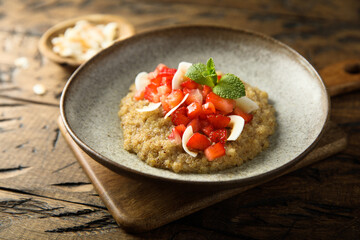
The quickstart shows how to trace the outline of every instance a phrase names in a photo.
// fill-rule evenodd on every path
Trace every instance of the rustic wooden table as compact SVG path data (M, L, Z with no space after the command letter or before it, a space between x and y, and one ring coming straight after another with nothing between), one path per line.
M99 1L83 0L65 1L15 1L0 1L0 205L0 239L203 239L360 239L360 90L331 98L331 120L339 125L348 135L348 145L345 151L308 167L304 168L152 231L140 234L129 234L119 227L108 212L61 135L57 124L59 98L63 87L73 70L55 64L42 57L37 48L40 36L50 27L60 21L82 15L94 13L120 14L134 24L137 32L168 26L187 24L207 24L249 29L265 33L289 45L302 54L317 70L334 63L360 56L360 2L356 0L303 1L299 0L284 1L278 0L273 1L259 0L250 1L180 0L137 0ZM44 96L35 95L32 89L38 82L48 89ZM15 64L22 56L28 60L28 64ZM359 74L360 66L351 68L352 74Z

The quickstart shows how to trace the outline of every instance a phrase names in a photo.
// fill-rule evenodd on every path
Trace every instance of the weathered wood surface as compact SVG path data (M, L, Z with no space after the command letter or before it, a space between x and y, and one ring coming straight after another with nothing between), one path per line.
M161 27L186 24L207 24L249 29L265 33L289 45L298 51L317 69L348 59L360 58L360 2L356 0L331 1L277 1L256 0L252 1L178 0L142 0L96 1L87 0L61 1L15 1L0 1L0 220L0 239L75 239L79 238L100 239L252 239L360 239L360 92L356 91L332 98L331 119L348 132L348 146L344 152L318 163L285 176L148 233L133 235L124 232L115 222L106 210L60 133L56 122L59 111L57 106L62 89L73 69L66 69L43 58L37 50L37 43L42 33L51 26L62 20L90 13L120 14L133 23L138 32ZM44 96L36 96L31 89L37 83L43 84L48 90ZM25 56L29 62L29 67L25 69L14 66L14 60Z
M346 134L338 127L334 124L330 122L326 125L323 135L316 147L302 160L279 175L259 182L241 187L236 187L225 189L219 189L211 188L201 189L177 184L157 181L142 181L117 174L98 163L84 152L80 148L74 141L66 130L61 118L59 116L59 128L78 160L84 171L92 182L95 189L111 214L119 225L127 231L135 233L149 231L186 216L190 214L244 192L284 175L315 163L337 153L344 150L347 144Z

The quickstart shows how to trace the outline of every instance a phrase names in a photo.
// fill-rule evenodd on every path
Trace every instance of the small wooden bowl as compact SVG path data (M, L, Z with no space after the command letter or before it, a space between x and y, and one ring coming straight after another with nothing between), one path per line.
M106 24L112 22L118 23L119 30L118 37L115 41L122 40L131 36L135 34L135 31L133 25L123 18L115 15L93 14L95 15L88 15L64 21L57 24L52 27L45 32L42 36L39 42L38 47L42 55L55 62L60 64L64 64L77 67L86 61L77 60L73 58L69 57L63 57L59 55L53 51L53 45L51 42L52 39L60 34L64 33L67 28L74 27L76 23L81 20L86 20L94 24Z

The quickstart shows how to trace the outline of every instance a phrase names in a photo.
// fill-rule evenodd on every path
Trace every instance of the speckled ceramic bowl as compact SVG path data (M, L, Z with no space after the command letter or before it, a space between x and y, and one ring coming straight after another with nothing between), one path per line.
M61 101L61 116L69 133L78 145L97 161L115 171L133 176L139 176L175 182L217 186L238 186L252 183L269 178L284 171L302 158L311 150L321 134L328 117L329 107L329 99L323 82L312 66L299 54L287 46L269 37L253 32L216 27L192 26L166 29L140 34L120 42L103 51L78 69L70 79L64 89ZM129 87L134 81L136 74L142 71L151 71L161 62L175 69L180 61L197 62L205 62L209 57L213 57L217 68L225 72L231 72L250 84L268 92L270 101L276 109L277 125L276 133L270 137L270 147L255 158L239 167L211 174L178 174L167 170L149 167L135 155L124 150L122 146L122 134L117 114L119 102L128 92Z

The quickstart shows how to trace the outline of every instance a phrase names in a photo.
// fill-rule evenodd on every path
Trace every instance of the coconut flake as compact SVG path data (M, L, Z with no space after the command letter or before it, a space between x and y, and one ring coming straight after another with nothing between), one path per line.
M172 89L179 89L181 88L180 84L184 81L184 78L185 74L190 66L192 66L192 64L187 62L180 62L177 70L172 80Z
M190 94L186 94L180 103L169 111L164 117L165 120L168 116L169 116L182 104L183 104L189 95Z
M160 107L161 103L162 102L156 103L150 102L149 105L145 106L144 107L140 109L136 109L136 111L141 112L150 112L155 110Z
M245 124L245 120L241 117L237 115L229 115L231 116L227 116L231 119L228 125L228 126L232 127L231 133L230 134L227 140L229 141L233 141L237 140L237 139L240 135L243 130L243 128Z
M186 153L188 153L190 156L195 157L196 157L198 153L196 152L190 151L187 147L186 145L190 138L193 134L193 131L192 126L188 126L184 132L182 138L182 146Z
M146 72L141 72L139 73L138 73L135 79L135 86L137 91L143 91L150 82L150 80L148 78L148 73Z
M236 106L240 108L242 110L247 113L249 113L259 108L259 106L254 101L249 98L245 96L237 99L235 99L236 103Z

